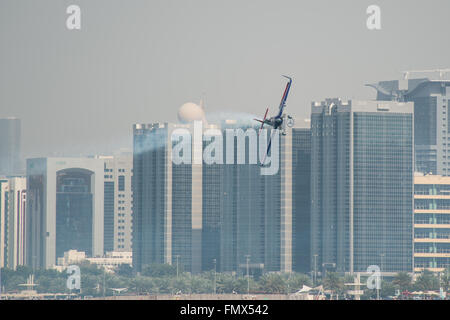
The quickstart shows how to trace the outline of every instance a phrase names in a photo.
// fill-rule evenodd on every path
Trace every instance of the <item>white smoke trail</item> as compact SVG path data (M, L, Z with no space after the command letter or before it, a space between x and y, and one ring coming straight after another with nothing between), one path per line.
M209 124L215 124L219 125L224 123L227 120L231 120L236 121L236 127L253 127L258 126L258 122L255 121L254 118L259 118L259 117L249 113L242 112L224 111L219 112L212 112L205 114Z

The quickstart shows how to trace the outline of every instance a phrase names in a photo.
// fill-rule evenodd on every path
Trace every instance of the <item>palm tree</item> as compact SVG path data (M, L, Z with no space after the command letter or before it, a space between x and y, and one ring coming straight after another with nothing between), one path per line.
M281 275L279 274L266 274L261 277L260 281L260 289L265 292L268 293L281 293L285 292L286 285L285 281Z
M332 294L341 293L344 289L344 283L343 278L342 278L335 272L328 272L323 280L324 288L332 291Z
M441 285L444 291L447 292L449 291L450 285L450 268L448 268L444 273L441 278Z
M310 277L307 275L299 273L293 273L289 275L284 275L285 279L286 282L289 289L289 293L291 293L295 292L299 290L304 286L302 285L310 286L311 288L312 284Z
M428 270L424 270L424 271L417 279L415 283L415 287L419 290L424 291L431 290L435 290L439 288L439 280L432 272Z
M398 286L400 290L405 291L403 290L408 290L411 286L412 282L412 278L408 273L404 272L399 272L394 278L392 282L394 285Z

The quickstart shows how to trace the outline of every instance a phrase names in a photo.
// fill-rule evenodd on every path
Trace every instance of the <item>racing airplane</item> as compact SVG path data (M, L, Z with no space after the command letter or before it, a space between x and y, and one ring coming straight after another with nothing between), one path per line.
M279 107L278 113L274 116L267 119L267 115L269 110L267 107L263 120L257 119L253 119L261 123L261 128L260 126L259 135L265 124L271 126L274 130L281 129L282 134L286 136L286 126L291 127L294 125L294 119L289 115L284 114L284 109L286 105L286 101L289 93L292 82L292 78L287 76L283 75L283 77L287 78L288 82L286 85ZM265 157L267 156L270 151L272 139L272 135L271 135L266 153L261 165L263 165L265 161Z

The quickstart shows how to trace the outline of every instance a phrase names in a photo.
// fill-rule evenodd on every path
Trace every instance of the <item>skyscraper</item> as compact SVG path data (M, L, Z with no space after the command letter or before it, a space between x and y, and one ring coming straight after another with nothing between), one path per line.
M64 256L64 252L72 249L85 252L89 256L103 256L104 192L104 160L92 158L36 158L27 160L27 184L28 188L27 215L27 265L37 268L48 268L56 264L57 258Z
M413 103L362 101L353 101L343 102L338 99L327 99L326 101L312 104L311 114L311 220L312 226L311 245L312 269L333 270L341 272L366 272L369 265L378 265L382 272L412 271L413 223L411 214L413 206Z
M154 263L179 265L183 270L196 273L201 271L201 239L202 217L202 164L180 164L176 165L172 163L172 133L177 128L190 129L190 125L177 125L165 123L157 123L153 124L134 124L133 189L133 266L139 273L143 266Z
M414 102L415 170L419 172L441 175L450 175L450 117L448 116L450 101L450 80L422 78L413 79L385 81L367 85L377 89L377 100L384 101Z
M104 252L113 251L117 252L124 251L131 251L131 234L132 212L132 186L133 156L131 152L129 153L122 152L111 156L101 156L98 158L104 161Z
M25 230L26 216L26 179L22 177L9 177L7 178L0 178L0 266L15 269L19 265L24 265L26 236Z
M293 207L292 222L292 255L293 271L307 273L312 269L310 269L311 255L310 250L311 244L310 240L311 236L311 183L311 131L308 125L308 128L292 128L292 191L293 189L292 202Z
M310 176L293 168L293 130L288 129L287 135L282 137L279 144L280 164L276 174L264 176L258 163L250 163L249 158L258 154L257 129L234 120L227 120L218 125L208 125L200 136L195 138L194 124L177 125L171 124L138 124L134 126L134 165L133 188L134 197L133 216L133 264L138 272L145 264L156 263L178 264L188 271L197 272L203 270L236 271L245 272L247 265L255 272L292 270L292 256L293 194L292 171L302 177ZM216 136L223 142L223 151L217 151L224 159L223 163L195 163L194 158L191 164L175 164L172 160L172 148L179 140L172 137L172 132L181 128L194 132L191 143L193 152L205 152L210 144L206 141L216 141ZM244 163L238 165L238 145L244 146ZM303 155L296 154L296 161L303 161ZM307 208L302 208L303 214L307 215ZM231 163L225 161L228 157L232 159ZM195 143L194 139L199 139L200 143ZM303 198L299 203L305 203Z
M260 273L270 271L292 271L292 265L292 130L288 129L287 135L281 138L276 151L279 156L279 170L274 175L261 175L260 161L251 164L250 157L266 150L261 150L257 138L257 126L246 125L234 120L227 120L221 125L226 147L224 151L226 158L233 149L232 164L225 164L217 167L218 172L223 176L221 189L223 193L219 215L220 227L215 234L216 241L220 242L220 249L216 254L219 258L219 271L237 271L245 274L247 266L253 273ZM240 144L244 145L245 159L244 164L238 164L238 149ZM227 134L227 130L242 130L242 136L236 131L231 135ZM207 246L212 241L205 241L203 246ZM272 152L277 148L273 146Z
M14 118L6 118L4 119L0 119L0 175L16 175L20 173L21 169L21 123L20 119Z
M7 235L6 237L7 231L7 218L8 212L7 207L8 209L6 197L8 197L9 189L9 185L7 179L0 179L0 269L6 266L5 259L6 247Z

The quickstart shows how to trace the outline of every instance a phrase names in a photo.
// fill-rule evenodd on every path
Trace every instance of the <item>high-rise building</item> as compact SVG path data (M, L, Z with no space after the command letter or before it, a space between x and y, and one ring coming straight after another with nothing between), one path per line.
M0 266L15 269L19 265L24 265L26 236L25 230L26 208L26 178L22 177L9 177L7 178L0 178Z
M113 251L118 252L127 252L131 251L131 243L132 203L132 186L133 156L131 152L129 153L122 152L112 156L102 156L98 157L104 161L104 251L107 252Z
M104 160L92 158L36 158L27 160L27 228L26 263L34 268L49 268L56 264L58 258L64 256L64 252L71 250L84 251L88 257L103 256L104 192Z
M292 188L293 192L292 199L293 210L292 219L292 255L293 271L307 273L311 271L311 252L310 254L311 244L310 240L311 236L311 173L311 131L309 127L307 128L292 128Z
M9 182L5 179L0 179L0 269L6 266L5 262L6 252L7 228L7 224L8 208L6 199L9 195Z
M237 271L245 272L247 265L253 272L276 271L292 271L293 246L292 239L293 209L292 171L302 177L307 175L293 167L293 159L304 161L300 151L293 156L292 138L296 136L289 128L286 136L282 136L278 145L280 157L279 170L273 175L261 175L261 166L257 163L250 163L249 157L259 153L257 130L234 120L227 120L218 125L204 126L199 137L195 137L194 124L177 125L171 124L138 124L134 126L133 225L133 264L138 272L145 264L156 263L178 264L188 271L197 272L202 270ZM194 154L192 164L175 164L172 160L172 148L179 140L172 138L172 133L181 127L193 133L191 143ZM206 141L215 141L215 135L220 136L223 143L223 164L217 163L194 162L196 152L204 152L209 145ZM244 164L238 164L237 146L242 143L245 149ZM242 134L238 137L235 130L240 129ZM308 209L302 208L301 212L306 215ZM232 164L225 160L231 156ZM232 130L232 135L227 134L227 130ZM252 132L246 131L250 127Z
M20 119L14 118L5 118L0 120L0 175L17 175L21 173L21 123Z
M436 272L441 272L450 267L450 177L446 177L437 175L424 175L417 172L414 178L415 183L414 196L414 272L420 272L426 269Z
M415 171L432 174L443 175L450 175L450 118L448 115L450 103L450 80L422 78L413 79L383 81L369 85L377 90L377 100L382 101L414 102L414 124L415 158Z
M369 265L378 265L383 273L404 271L411 272L413 267L413 223L411 213L413 209L413 103L365 101L352 101L344 102L339 99L328 99L320 103L312 103L311 114L311 220L312 227L311 244L311 267L313 271L326 270L335 270L339 272L366 272Z
M154 124L134 124L133 190L133 266L139 273L143 266L154 263L179 265L183 270L191 272L201 272L201 239L202 217L202 164L180 164L176 165L172 163L172 132L177 129L190 129L190 125L177 125L165 123L156 123Z
M220 212L216 212L216 218L219 222L219 228L211 233L210 238L203 241L206 249L213 240L220 243L220 248L215 253L218 258L218 270L223 271L237 271L245 274L247 266L253 273L259 273L271 271L279 271L288 272L292 271L292 258L293 192L292 188L293 156L292 148L293 129L288 128L285 136L280 136L277 153L279 157L279 170L273 175L261 175L260 161L252 164L250 160L251 156L266 151L261 149L257 139L258 127L246 125L234 120L227 120L221 125L223 134L225 147L224 152L226 159L233 148L233 164L220 165L215 169L216 173L222 176L221 182L222 194L220 204ZM238 146L244 143L245 159L244 164L238 164ZM205 265L214 257L211 255L203 260ZM229 129L235 130L232 136L227 134ZM237 130L241 130L247 134L239 136ZM204 228L209 228L207 223Z

